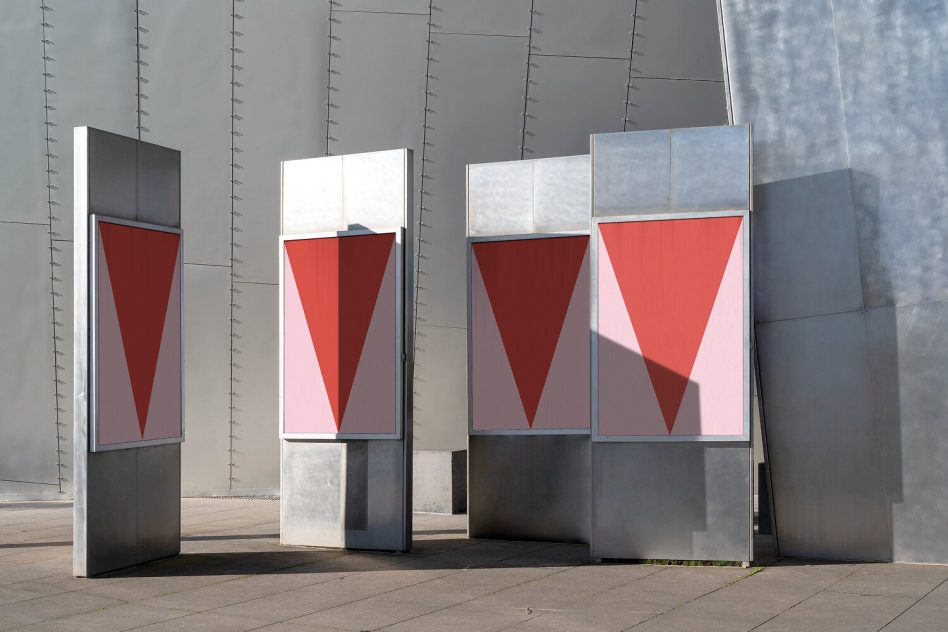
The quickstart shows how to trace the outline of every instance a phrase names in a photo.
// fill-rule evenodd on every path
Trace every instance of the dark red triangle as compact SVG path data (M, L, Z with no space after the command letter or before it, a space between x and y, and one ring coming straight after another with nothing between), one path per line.
M297 285L307 323L334 415L337 431L341 425L395 237L393 233L285 241L286 251Z
M172 233L103 222L99 222L99 229L113 294L141 435L144 435L171 288L179 249L180 235Z
M681 403L742 219L738 217L711 218L611 223L600 224L600 230L649 373L668 431L672 431Z
M475 243L473 249L530 427L532 426L570 302L588 245L588 236L578 236Z

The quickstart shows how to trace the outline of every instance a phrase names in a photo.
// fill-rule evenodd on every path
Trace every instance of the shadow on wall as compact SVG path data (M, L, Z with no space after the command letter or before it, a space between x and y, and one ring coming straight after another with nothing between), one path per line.
M893 505L902 502L902 442L897 326L894 307L871 308L866 299L866 260L880 261L881 236L878 232L879 182L873 175L846 169L755 186L754 273L755 326L761 375L761 390L779 550L782 555L844 559L891 560L894 554ZM878 269L872 282L873 290L891 295L891 283L884 269Z

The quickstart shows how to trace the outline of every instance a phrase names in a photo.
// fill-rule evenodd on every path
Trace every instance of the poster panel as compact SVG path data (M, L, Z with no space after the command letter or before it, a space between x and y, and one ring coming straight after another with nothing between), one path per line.
M90 215L90 248L92 301L91 336L92 360L90 402L91 421L90 448L92 452L179 442L183 441L182 298L182 235L180 229L96 215Z
M397 439L401 437L404 336L403 229L384 231L361 230L281 237L281 437L289 439Z
M585 235L530 235L514 237L471 238L469 254L470 339L469 360L469 431L473 434L586 434L590 429L589 316L589 237Z
M749 295L747 211L596 219L594 227L595 292L593 316L594 440L663 441L740 441L749 439Z

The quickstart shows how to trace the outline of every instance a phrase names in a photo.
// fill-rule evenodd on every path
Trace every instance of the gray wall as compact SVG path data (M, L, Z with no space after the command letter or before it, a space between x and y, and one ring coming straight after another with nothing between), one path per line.
M788 3L723 0L723 10L730 95L735 122L754 124L756 197L755 295L762 392L781 553L796 555L948 563L948 269L945 259L948 233L948 5L943 2L889 2L857 0L810 0Z
M277 393L277 259L279 160L408 146L416 156L416 213L420 208L415 449L462 449L466 446L464 260L464 164L588 153L589 133L720 124L726 117L715 0L605 0L594 3L554 0L395 0L138 0L101 0L45 0L5 0L0 3L0 326L0 430L0 496L40 496L70 489L71 403L72 127L89 125L178 149L182 152L182 224L185 232L186 442L182 449L182 487L186 491L270 491L278 486Z

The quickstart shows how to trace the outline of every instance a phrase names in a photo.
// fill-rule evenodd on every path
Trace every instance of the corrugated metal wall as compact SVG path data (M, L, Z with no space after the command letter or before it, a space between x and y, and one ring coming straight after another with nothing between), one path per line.
M271 490L278 485L277 396L277 238L279 219L279 160L409 146L415 151L419 231L415 449L462 449L466 444L464 245L464 164L588 152L589 133L724 123L726 116L715 0L602 0L591 4L563 0L381 0L3 0L0 7L0 335L4 349L0 359L0 496L39 496L71 491L72 215L72 126L89 125L182 150L182 220L185 233L186 387L187 440L183 448L184 491Z

